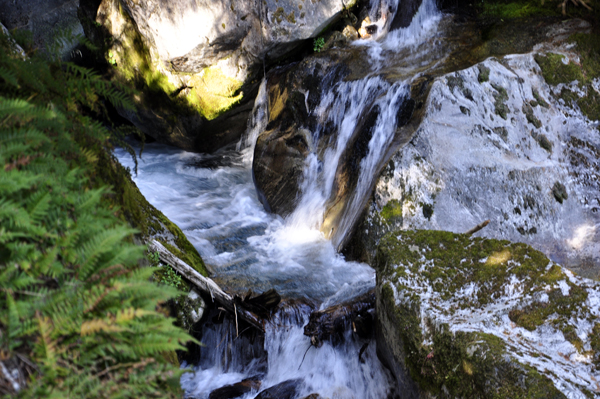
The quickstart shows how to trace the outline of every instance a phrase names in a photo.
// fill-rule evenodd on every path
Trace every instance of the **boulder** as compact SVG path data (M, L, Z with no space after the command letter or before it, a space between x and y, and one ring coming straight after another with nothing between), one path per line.
M368 214L355 242L368 242L367 246L374 248L378 239L392 229L434 229L464 233L487 219L491 222L475 235L527 243L578 274L593 278L600 278L600 138L597 127L600 116L592 105L600 99L599 79L589 69L593 63L586 61L586 35L579 35L577 51L567 45L546 52L507 56L501 59L491 58L470 68L436 78L430 93L423 122L409 144L399 150L382 173ZM552 80L552 65L559 70L562 82ZM575 75L566 75L563 69L571 71ZM583 58L582 67L574 62Z
M396 231L385 236L379 245L376 259L377 281L378 351L390 365L407 398L516 397L547 398L576 398L595 397L599 396L600 345L598 341L600 330L600 283L577 276L546 258L543 254L526 245L447 232L420 230L416 231Z
M318 117L312 110L316 108L324 92L351 72L346 64L348 56L346 52L332 50L326 54L317 54L289 67L274 70L268 77L267 93L268 103L268 123L264 131L259 134L254 152L253 167L253 176L259 198L267 210L285 217L291 213L296 207L306 159L311 152L323 152L324 148L314 148L317 143L313 142L313 134L319 122Z
M344 8L341 1L326 0L297 3L285 0L246 0L238 2L142 0L81 0L79 15L88 37L101 47L108 63L112 65L117 77L125 81L134 81L141 94L137 97L138 113L122 114L145 133L159 140L188 150L209 152L239 139L244 130L265 64L277 59L288 53L304 40L318 35L330 24L337 20ZM357 1L350 1L345 7L351 7Z

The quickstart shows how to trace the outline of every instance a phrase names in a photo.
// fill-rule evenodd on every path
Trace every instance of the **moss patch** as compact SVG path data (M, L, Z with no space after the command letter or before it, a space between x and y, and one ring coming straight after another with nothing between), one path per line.
M482 16L487 17L491 17L503 19L516 19L525 18L533 16L560 16L560 11L554 7L547 4L545 6L539 1L526 1L486 1L482 3Z
M396 199L392 199L384 206L380 213L380 215L386 223L394 223L402 218L402 205L400 201Z
M478 81L479 83L483 83L489 81L490 68L489 68L482 64L479 64L478 67L479 72L478 77Z
M573 107L577 105L585 116L592 120L600 120L600 94L592 86L592 81L600 75L600 34L595 33L593 34L575 34L570 38L576 45L576 49L580 56L580 64L576 64L571 62L565 65L563 56L556 54L536 55L535 59L541 68L545 81L551 85L565 84L577 81L579 86L586 94L581 97L577 94L568 88L564 88L558 98L562 98L566 105Z
M563 55L550 53L544 55L540 54L535 55L534 58L542 70L542 74L547 83L551 85L557 85L561 83L569 83L576 80L581 82L583 79L583 74L580 68L572 62L565 63L566 59Z
M202 73L196 75L190 79L189 85L192 89L188 99L200 112L208 121L214 119L241 101L244 94L238 91L242 87L243 82L237 80L226 76L218 67L213 66L205 69Z
M507 105L505 104L508 99L508 95L506 89L498 85L491 85L497 91L493 95L495 99L494 108L495 106L495 113L501 117L506 120L509 110Z
M541 121L534 115L533 109L531 105L526 103L523 106L522 110L523 112L526 116L527 121L539 129L542 125Z
M568 199L568 194L565 186L561 183L557 181L553 185L552 189L552 193L557 202L561 203L562 204L564 200Z

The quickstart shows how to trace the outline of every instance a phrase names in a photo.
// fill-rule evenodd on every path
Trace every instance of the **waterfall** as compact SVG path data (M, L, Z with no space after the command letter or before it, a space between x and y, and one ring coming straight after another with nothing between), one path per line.
M268 120L268 81L261 82L246 133L235 149L224 149L214 154L194 154L153 143L146 146L137 174L133 179L146 198L182 229L191 243L196 247L218 283L231 293L243 294L251 287L256 293L274 288L292 303L304 303L297 306L280 307L262 337L248 332L238 332L232 320L213 314L203 326L200 339L203 343L192 371L183 375L181 382L188 398L206 399L215 389L257 376L262 389L287 381L298 381L296 388L297 398L317 393L324 397L367 399L394 397L393 378L377 359L374 338L359 338L348 328L341 343L325 342L317 349L302 332L310 311L345 302L368 292L375 287L375 272L367 264L347 261L335 251L358 219L396 131L399 117L408 107L410 79L387 80L379 71L404 48L423 41L438 17L432 0L424 0L411 26L384 34L398 6L398 0L376 0L371 3L371 17L381 28L382 35L374 40L358 40L356 46L365 46L371 56L372 73L363 79L338 82L322 94L315 108L309 111L319 122L310 135L310 153L305 161L297 207L286 219L265 211L257 196L252 178L252 160L258 135L265 130ZM352 153L348 146L359 141L361 149L352 191L337 219L333 234L324 227L326 212L336 196L337 172ZM124 166L133 166L126 152L119 149L114 153ZM245 399L255 398L258 388L241 396ZM334 134L325 134L324 125L333 126Z

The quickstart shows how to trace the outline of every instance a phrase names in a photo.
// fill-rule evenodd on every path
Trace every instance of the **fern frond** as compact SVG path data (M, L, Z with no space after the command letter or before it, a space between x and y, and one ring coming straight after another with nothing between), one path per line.
M20 87L18 82L17 75L14 71L5 67L0 66L0 78L2 78L6 83L15 88L19 88Z

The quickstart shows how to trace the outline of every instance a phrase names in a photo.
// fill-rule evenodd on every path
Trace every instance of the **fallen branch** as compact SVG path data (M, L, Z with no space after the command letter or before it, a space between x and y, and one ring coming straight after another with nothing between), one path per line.
M465 234L470 235L471 235L477 232L487 226L490 222L490 220L487 220L479 224L465 233Z
M151 240L148 244L148 248L153 252L158 252L160 260L173 268L201 291L209 295L213 301L218 303L225 309L236 317L237 323L237 317L263 332L264 332L264 322L252 312L242 308L234 302L234 298L225 292L211 279L203 276L189 265L174 255L159 242L155 240Z

